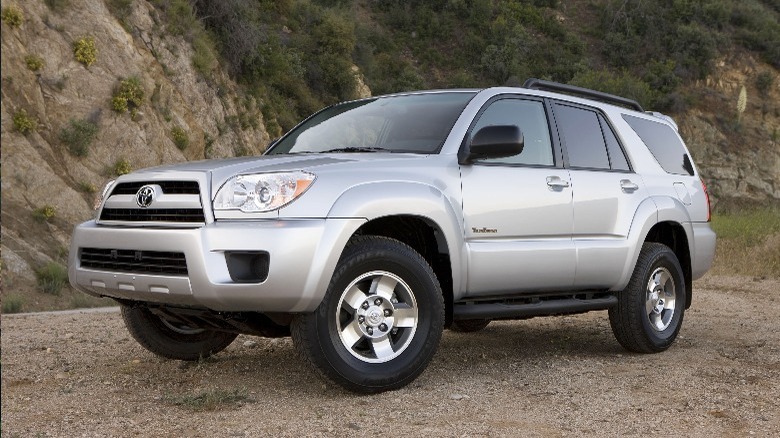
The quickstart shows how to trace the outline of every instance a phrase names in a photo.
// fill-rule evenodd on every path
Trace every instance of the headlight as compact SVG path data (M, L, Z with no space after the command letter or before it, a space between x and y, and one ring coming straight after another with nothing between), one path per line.
M117 180L109 180L105 185L99 195L97 196L93 205L93 208L96 212L100 208L105 198L116 181Z
M214 200L214 210L240 210L244 212L265 212L278 209L288 204L306 191L316 178L313 174L301 171L289 172L242 175L230 178L219 190Z

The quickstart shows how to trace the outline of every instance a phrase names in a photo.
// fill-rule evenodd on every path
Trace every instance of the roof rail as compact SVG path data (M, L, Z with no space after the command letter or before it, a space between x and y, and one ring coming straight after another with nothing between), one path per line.
M630 99L586 88L550 81L533 78L529 78L523 85L523 88L547 91L560 92L577 96L585 97L607 103L623 106L640 112L644 112L642 106L635 100Z

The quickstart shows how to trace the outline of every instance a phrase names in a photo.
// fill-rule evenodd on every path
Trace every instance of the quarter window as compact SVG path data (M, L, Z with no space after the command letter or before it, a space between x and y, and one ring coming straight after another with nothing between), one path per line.
M553 166L554 162L547 118L542 102L537 101L508 98L495 101L485 110L473 128L472 133L476 133L482 127L494 125L514 125L519 127L524 137L524 147L520 154L509 157L494 159L485 159L477 161L483 163L494 163Z
M688 164L686 164L687 155L683 144L678 134L669 125L637 117L624 114L623 118L638 135L648 148L656 160L667 173L684 175L688 174L693 175L693 168Z

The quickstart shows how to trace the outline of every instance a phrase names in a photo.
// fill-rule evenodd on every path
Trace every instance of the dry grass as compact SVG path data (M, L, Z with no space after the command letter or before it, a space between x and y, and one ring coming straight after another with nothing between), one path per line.
M713 216L712 227L718 235L715 263L711 273L722 275L745 275L761 277L780 277L780 208L765 208L719 214Z

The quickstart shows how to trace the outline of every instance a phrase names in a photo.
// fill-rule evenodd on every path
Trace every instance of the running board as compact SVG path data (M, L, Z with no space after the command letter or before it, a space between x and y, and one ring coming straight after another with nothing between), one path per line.
M456 303L453 307L453 319L501 319L526 318L564 314L579 313L597 310L605 310L617 304L618 300L616 296L610 295L605 297L586 299L569 298L545 300L529 303L476 303L460 304Z

